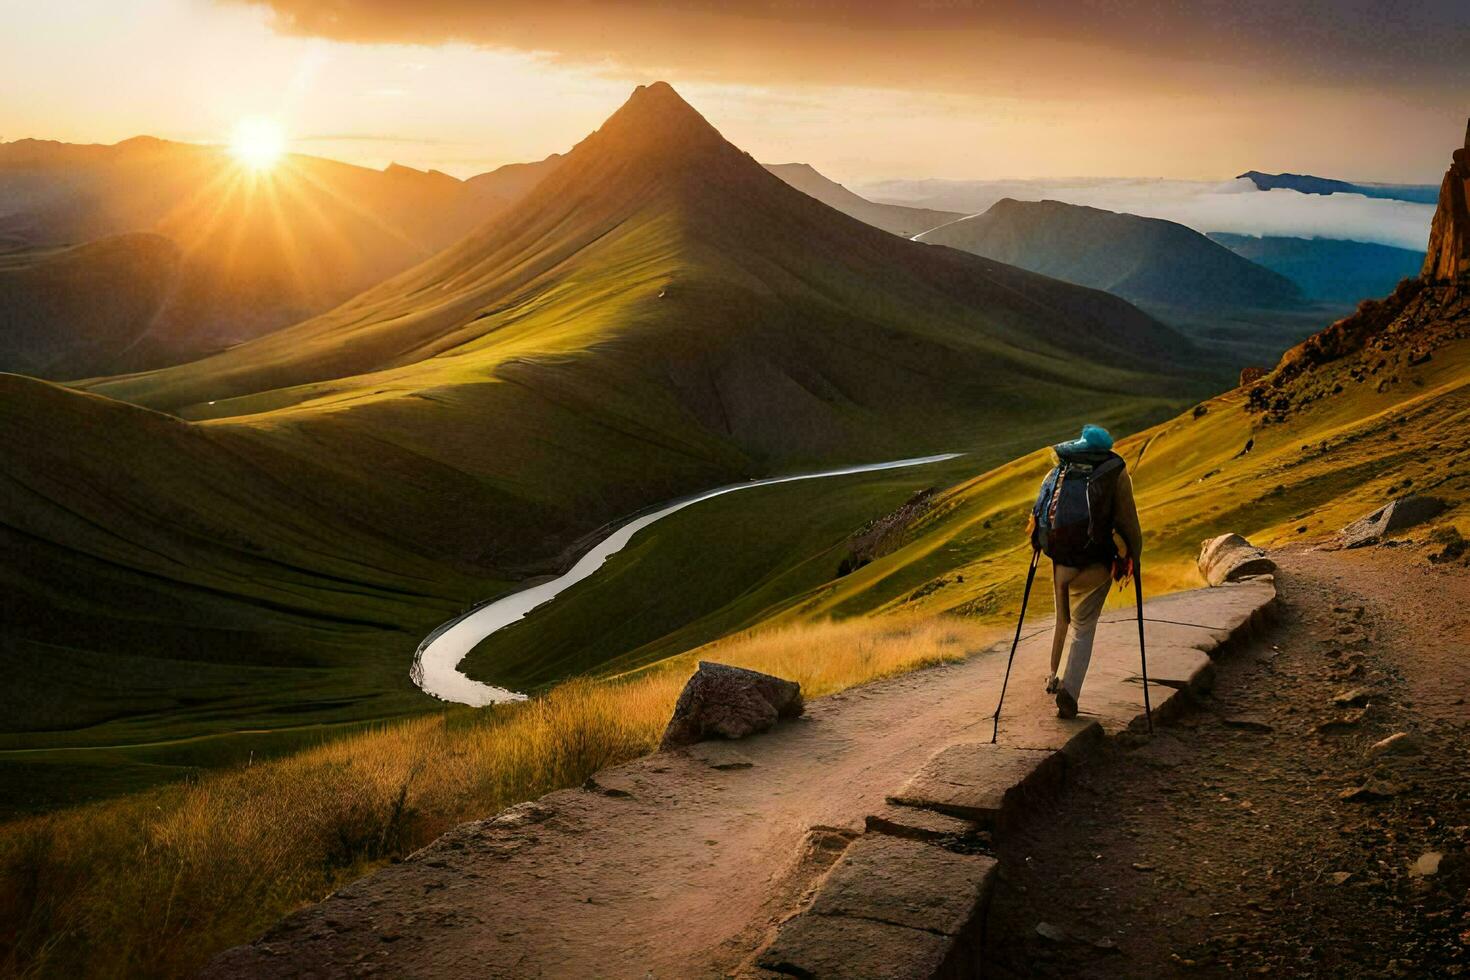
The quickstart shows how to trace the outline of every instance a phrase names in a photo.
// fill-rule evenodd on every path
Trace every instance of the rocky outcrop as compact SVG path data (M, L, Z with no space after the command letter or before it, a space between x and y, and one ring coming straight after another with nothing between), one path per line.
M1268 369L1257 366L1250 366L1241 370L1239 377L1239 386L1244 387L1255 383L1264 377L1268 374Z
M1355 548L1375 544L1394 532L1431 520L1446 508L1445 502L1435 497L1412 495L1394 500L1365 517L1348 525L1341 531L1341 545L1346 548Z
M1276 566L1263 550L1252 545L1247 539L1235 532L1204 540L1197 562L1201 574L1210 586L1217 586L1249 576L1274 573Z
M1467 125L1466 146L1456 149L1441 187L1437 210L1432 222L1425 263L1418 279L1404 279L1392 293L1380 300L1365 300L1352 315L1344 317L1287 351L1273 371L1249 387L1248 411L1263 414L1266 423L1283 421L1294 409L1340 392L1351 385L1371 383L1380 393L1410 377L1410 370L1431 360L1433 350L1451 341L1470 336L1470 129ZM1336 370L1318 370L1335 362L1342 362Z
M933 509L939 493L939 487L930 487L916 493L895 511L867 523L850 537L848 554L840 562L837 575L841 577L902 547L909 539L912 526Z
M660 747L665 749L689 745L714 736L733 739L769 730L779 720L797 717L805 711L799 683L755 671L714 663L700 662L696 672L687 683L676 704L673 715L663 734Z
M1470 202L1470 152L1470 122L1467 122L1465 145L1454 151L1451 164L1443 179L1437 209L1432 222L1426 258L1421 274L1426 281L1461 286L1470 285Z

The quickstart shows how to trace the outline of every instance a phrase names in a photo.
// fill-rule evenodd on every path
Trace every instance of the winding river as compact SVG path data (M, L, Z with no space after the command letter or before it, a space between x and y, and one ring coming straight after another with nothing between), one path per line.
M913 467L957 458L960 454L950 453L749 481L720 487L678 501L627 522L591 548L569 571L554 579L482 604L435 629L416 650L410 673L413 680L423 691L442 700L476 706L524 700L527 695L474 680L459 671L459 664L476 645L495 632L517 622L570 587L594 574L610 557L624 548L637 533L681 509L733 492L784 483Z

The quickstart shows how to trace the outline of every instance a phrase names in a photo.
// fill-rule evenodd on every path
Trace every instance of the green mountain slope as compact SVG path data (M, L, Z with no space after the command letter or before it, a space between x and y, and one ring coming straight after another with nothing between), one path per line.
M172 240L155 234L136 233L113 236L74 247L33 247L0 252L0 370L54 377L80 377L112 370L139 347L148 345L148 333L176 286L182 255Z

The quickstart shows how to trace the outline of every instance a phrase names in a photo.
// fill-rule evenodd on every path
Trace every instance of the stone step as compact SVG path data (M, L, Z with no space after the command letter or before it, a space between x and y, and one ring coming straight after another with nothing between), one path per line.
M1028 801L1059 788L1065 776L1067 756L1059 750L1021 748L987 743L959 743L939 751L899 790L887 798L891 804L924 808L974 821L984 830L1001 830L1018 819Z
M978 938L996 868L994 857L952 851L932 843L881 834L867 834L855 840L823 880L809 909L782 924L775 940L758 958L757 966L773 972L804 977L863 978L919 978L966 975L975 965L979 947Z
M911 807L888 804L865 818L865 828L867 832L930 842L963 839L973 835L980 829L975 822L935 811Z
M1079 761L1099 747L1105 734L1102 724L1094 719L1081 717L1070 719L1061 719L1044 711L1024 713L1008 719L1000 734L1000 743L1011 748L1060 752L1072 761Z
M953 938L920 930L857 918L816 916L803 914L783 924L776 939L758 959L758 968L773 974L821 980L928 980L932 978L956 978L968 975L962 960L969 952L958 948Z

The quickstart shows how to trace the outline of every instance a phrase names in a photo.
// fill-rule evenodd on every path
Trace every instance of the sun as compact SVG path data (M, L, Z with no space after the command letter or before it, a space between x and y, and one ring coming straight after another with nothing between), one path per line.
M245 166L255 170L266 170L274 166L285 150L286 138L282 126L275 120L263 117L254 117L241 120L234 129L230 144L231 153Z

